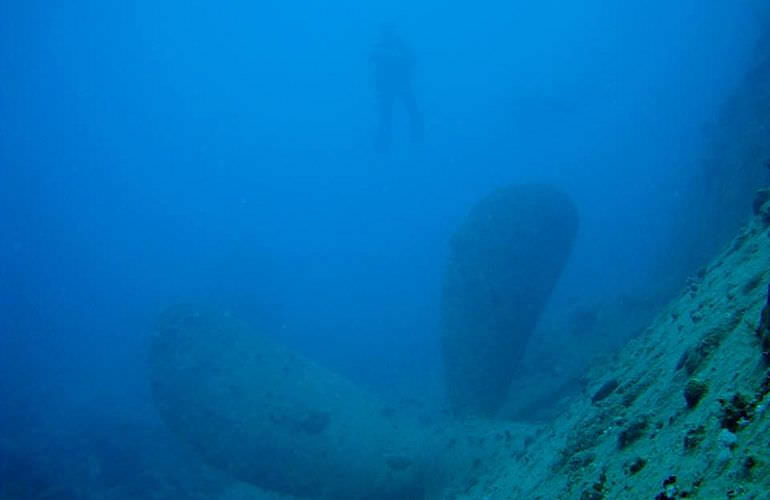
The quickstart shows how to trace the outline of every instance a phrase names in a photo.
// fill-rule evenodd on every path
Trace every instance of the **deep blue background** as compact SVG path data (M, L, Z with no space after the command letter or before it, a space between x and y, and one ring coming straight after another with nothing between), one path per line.
M575 251L554 300L613 295L658 284L673 231L671 214L698 167L705 127L742 73L757 33L752 2L686 1L485 2L391 1L132 2L28 0L0 5L0 373L8 399L56 414L57 421L104 413L141 414L149 407L146 386L146 346L156 312L177 300L207 300L229 307L315 359L381 391L433 391L438 377L437 331L439 286L448 238L475 201L499 185L530 180L553 183L569 192L581 209L581 229ZM424 149L409 152L400 116L393 154L380 158L372 149L376 116L367 55L382 22L394 22L418 55L418 97L427 122Z

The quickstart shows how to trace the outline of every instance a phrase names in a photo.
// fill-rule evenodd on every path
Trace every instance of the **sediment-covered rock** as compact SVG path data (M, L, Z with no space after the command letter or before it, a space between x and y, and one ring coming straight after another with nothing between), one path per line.
M449 262L446 267L442 295L442 346L447 390L450 401L457 412L492 416L504 402L512 378L540 314L556 283L570 253L578 224L577 208L567 195L552 187L544 185L519 185L498 190L482 200L474 207L451 241Z
M153 340L151 362L152 389L156 406L169 427L191 445L210 465L230 473L236 478L270 490L301 496L340 499L371 499L422 498L427 449L423 439L425 435L382 411L383 405L348 381L300 357L225 314L191 306L176 306L163 313Z

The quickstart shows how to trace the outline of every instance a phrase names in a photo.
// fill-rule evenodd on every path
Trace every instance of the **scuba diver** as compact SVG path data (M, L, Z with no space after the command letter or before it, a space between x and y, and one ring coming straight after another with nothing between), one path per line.
M415 146L422 143L423 133L422 117L417 105L414 93L413 77L415 62L415 58L412 50L398 35L392 26L384 26L379 38L372 51L370 57L374 70L374 83L376 94L378 110L377 150L382 153L387 152L390 148L392 137L392 117L394 104L398 101L403 105L408 115L410 131L409 135L411 144Z

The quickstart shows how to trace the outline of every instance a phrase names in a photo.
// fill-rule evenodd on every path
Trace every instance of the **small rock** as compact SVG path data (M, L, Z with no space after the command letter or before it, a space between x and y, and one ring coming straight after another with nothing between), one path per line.
M647 417L643 416L634 421L619 433L618 438L618 448L623 449L636 441L643 436L648 427L649 421Z
M735 447L737 443L737 438L736 434L727 429L722 429L718 437L718 441L720 445L724 448L731 449Z
M689 380L685 386L684 393L684 397L686 401L687 407L691 409L695 408L707 391L708 387L706 383L698 379L693 378Z
M686 451L691 451L698 447L705 437L705 428L702 424L696 428L692 428L687 431L684 440L684 447Z
M614 392L619 385L619 382L615 379L611 379L603 384L595 393L592 398L592 403L596 403L604 399Z
M756 192L753 202L753 214L758 215L762 212L762 208L770 199L770 189L761 189Z
M627 475L633 475L637 473L642 470L645 466L647 462L644 458L640 457L636 457L632 462L626 463L624 468Z

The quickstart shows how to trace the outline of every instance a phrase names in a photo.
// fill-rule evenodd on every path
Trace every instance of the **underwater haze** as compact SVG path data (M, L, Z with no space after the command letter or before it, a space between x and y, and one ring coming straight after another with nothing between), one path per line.
M451 238L475 203L497 189L520 183L547 183L570 195L580 213L577 239L545 315L622 296L658 296L676 289L690 269L672 268L665 260L677 245L677 221L698 217L697 208L682 214L682 199L696 177L708 138L705 132L748 67L768 9L760 1L489 1L483 2L266 0L258 2L28 1L0 5L0 383L0 498L42 498L46 491L79 491L79 498L137 498L172 482L189 484L167 498L217 498L218 478L177 471L200 467L178 458L174 439L164 446L148 380L148 348L159 312L178 302L204 303L229 311L293 350L388 400L410 399L441 408L443 397L439 336L441 288ZM412 87L385 103L373 53L385 30L413 53ZM422 125L417 136L407 100L413 99ZM383 106L393 106L393 123L383 123ZM146 469L168 470L166 478L147 477Z

